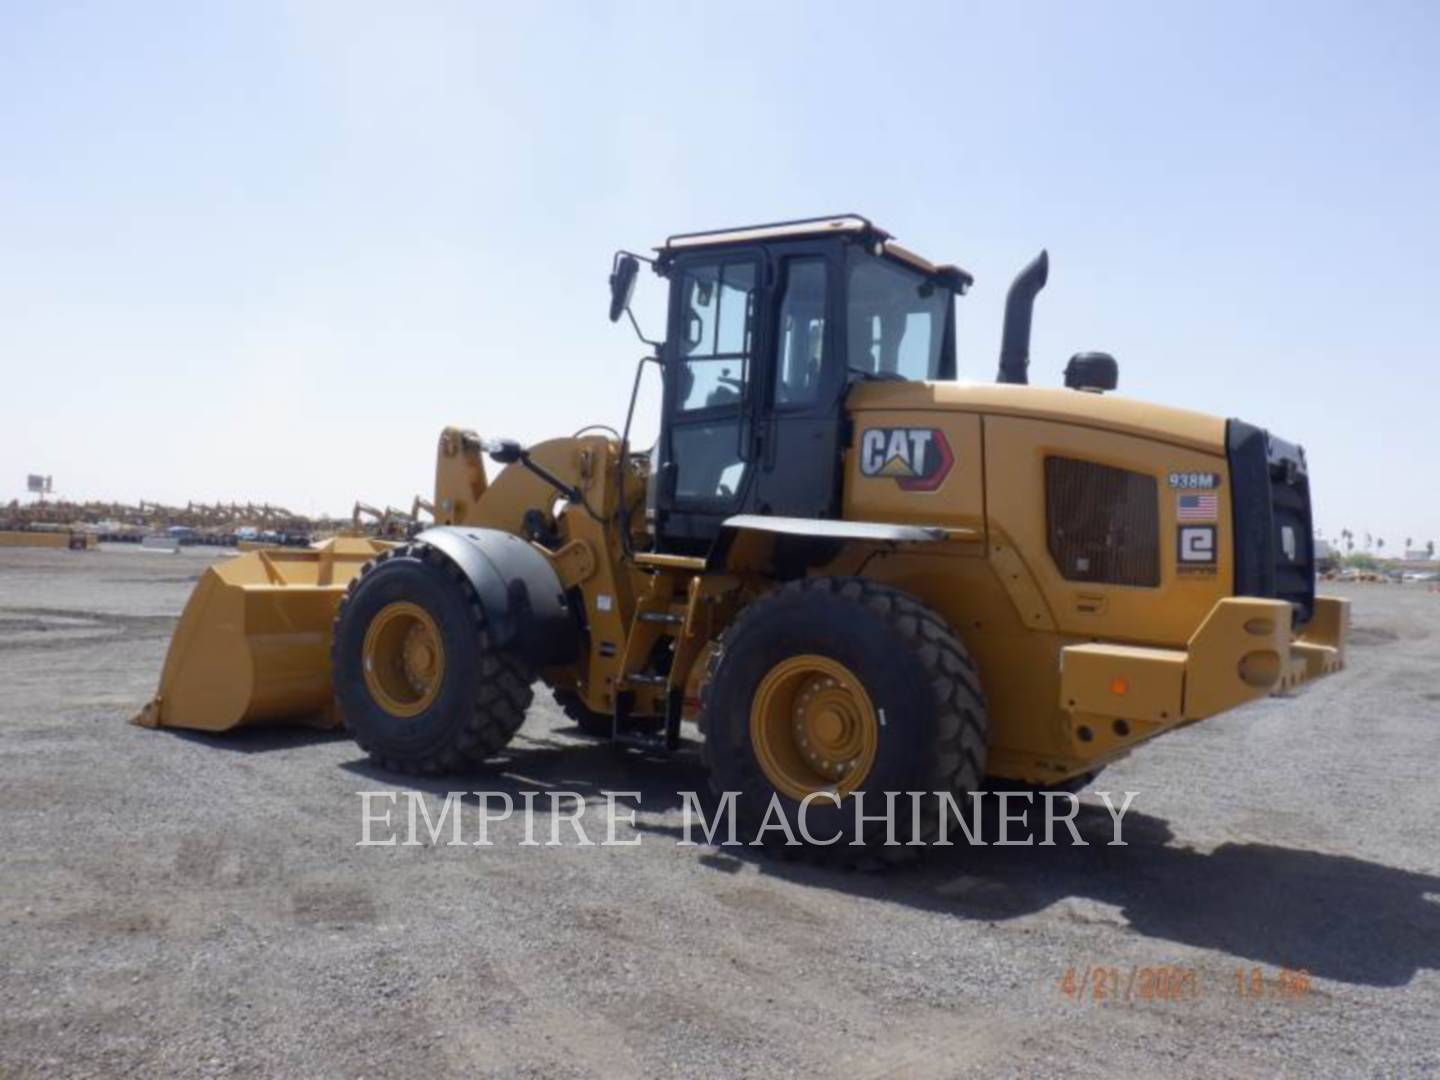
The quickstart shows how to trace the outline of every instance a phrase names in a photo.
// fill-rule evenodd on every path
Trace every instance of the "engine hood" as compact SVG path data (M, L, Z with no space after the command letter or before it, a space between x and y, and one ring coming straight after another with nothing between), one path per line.
M957 382L865 382L851 387L846 406L851 413L886 410L964 412L1021 417L1104 429L1222 455L1225 451L1226 421L1222 418L1119 396L1031 386Z

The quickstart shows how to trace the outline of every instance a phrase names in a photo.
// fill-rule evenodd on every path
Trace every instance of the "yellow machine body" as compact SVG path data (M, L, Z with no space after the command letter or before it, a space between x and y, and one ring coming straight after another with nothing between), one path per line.
M1006 385L893 383L857 386L848 399L859 445L869 427L935 429L945 433L956 460L937 491L916 494L883 477L864 477L855 448L846 457L845 518L936 525L951 529L951 541L885 550L864 563L864 574L914 593L945 616L977 661L991 711L990 771L1032 783L1087 773L1159 733L1341 667L1349 602L1321 596L1303 637L1292 632L1289 603L1232 595L1234 556L1228 494L1215 500L1216 555L1203 574L1187 573L1170 538L1177 534L1179 491L1169 487L1172 475L1211 474L1229 492L1223 419L1108 395ZM1160 572L1153 588L1067 580L1047 548L1045 461L1057 455L1151 476L1158 492ZM827 573L860 565L843 557Z

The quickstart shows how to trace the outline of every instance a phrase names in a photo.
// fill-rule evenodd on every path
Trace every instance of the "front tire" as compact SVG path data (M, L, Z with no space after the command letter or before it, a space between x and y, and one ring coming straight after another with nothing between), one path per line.
M989 725L977 672L962 642L935 612L907 593L861 578L813 578L788 584L751 604L724 635L705 695L706 759L715 796L722 801L731 790L746 842L755 836L774 800L798 840L801 799L808 793L833 790L844 800L838 808L829 797L812 799L805 816L811 835L821 841L838 834L835 844L804 847L806 856L852 862L860 850L852 841L875 846L888 839L885 822L867 822L857 830L853 798L864 792L866 815L875 815L885 808L885 792L925 792L917 830L908 796L898 799L894 822L896 844L880 850L894 860L918 849L902 847L911 840L930 841L939 830L941 807L935 792L951 793L962 811L968 812L967 792L979 790L984 774ZM763 841L789 845L780 829L766 828Z
M490 642L481 605L468 579L440 551L420 542L382 552L351 584L335 618L332 646L333 686L344 722L359 746L380 766L399 773L428 774L456 771L500 751L521 726L532 697L530 673L518 658L496 649Z

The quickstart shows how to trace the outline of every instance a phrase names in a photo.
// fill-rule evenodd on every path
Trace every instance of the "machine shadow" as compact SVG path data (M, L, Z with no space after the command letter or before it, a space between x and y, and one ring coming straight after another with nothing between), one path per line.
M244 727L232 731L216 733L176 728L157 729L165 734L202 745L210 749L249 754L288 750L311 745L350 740L350 734L343 728L324 729L298 726Z
M707 780L694 742L686 741L674 755L618 749L607 742L580 735L583 741L569 742L549 734L534 735L522 730L508 747L464 773L451 776L428 777L400 774L381 769L365 756L343 764L341 768L366 778L439 796L471 786L471 802L477 802L472 792L482 782L485 793L508 794L518 806L523 791L562 791L578 793L589 802L603 801L606 792L617 793L617 803L651 814L680 809L684 790L705 795Z
M1386 987L1406 985L1420 969L1440 970L1440 878L1345 856L1258 843L1227 843L1207 852L1174 845L1167 821L1132 808L1124 819L1125 847L1112 846L1113 820L1103 807L1084 804L1075 820L1085 845L1072 844L1063 825L1056 830L1056 846L970 846L926 849L914 862L878 874L824 868L749 847L715 846L700 857L701 865L728 876L753 863L763 873L801 884L971 920L1000 921L1032 914L1074 897L1118 907L1130 930L1153 939L1223 952L1249 964L1294 969L1339 982ZM676 813L686 791L699 793L707 814L715 813L694 742L668 757L619 752L606 743L576 743L521 736L506 753L464 777L432 779L395 776L361 759L341 766L366 777L434 793L469 788L510 794L518 806L521 791L566 790L598 802L606 791L639 794L618 800L637 809L637 829L678 843L686 838ZM994 840L994 806L987 806L985 839Z

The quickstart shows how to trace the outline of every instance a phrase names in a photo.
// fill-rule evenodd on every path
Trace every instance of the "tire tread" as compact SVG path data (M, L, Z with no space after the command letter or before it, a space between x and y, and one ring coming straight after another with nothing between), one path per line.
M930 759L933 763L926 791L946 791L958 797L982 787L988 736L987 708L977 668L966 647L940 615L911 593L867 579L854 577L811 577L787 583L748 605L725 632L710 657L701 690L701 712L708 706L709 692L727 647L782 605L803 603L814 594L827 593L858 604L881 618L913 652L926 674L936 705L936 738ZM911 859L924 848L906 845L896 847L860 848L842 844L826 847L774 847L778 853L861 868ZM919 838L928 844L938 834L941 816L933 811L923 822ZM707 736L702 745L702 761L712 776L718 740ZM910 827L907 814L898 835Z
M481 653L470 661L477 665L482 679L465 717L449 745L416 760L397 758L368 743L362 732L341 715L352 737L377 765L389 771L415 775L431 775L460 771L493 755L505 747L522 725L533 696L529 671L519 658L492 647L478 596L466 575L438 550L422 542L412 542L383 552L364 567L348 586L332 624L331 671L338 671L339 629L360 583L388 560L398 557L414 557L443 570L466 598L466 607L477 633Z

